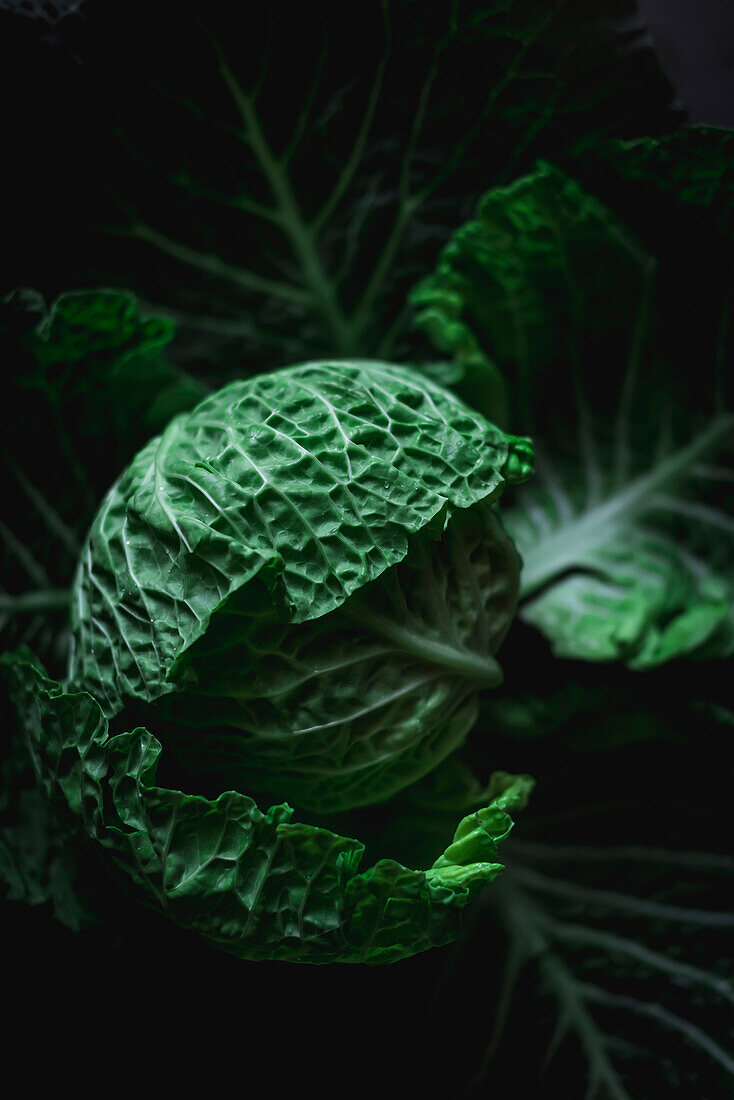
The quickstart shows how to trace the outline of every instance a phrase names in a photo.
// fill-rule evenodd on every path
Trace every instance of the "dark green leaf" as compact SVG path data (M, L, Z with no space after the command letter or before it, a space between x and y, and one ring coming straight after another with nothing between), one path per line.
M473 0L435 5L406 0L312 9L278 1L248 12L247 35L240 34L239 14L227 4L176 14L177 50L171 50L169 22L133 1L94 7L67 28L66 50L49 65L40 48L23 66L11 56L5 68L11 92L7 134L23 128L23 210L37 190L25 135L35 132L47 163L64 161L63 197L57 200L75 234L69 248L45 249L42 266L63 285L123 283L187 327L189 357L224 381L223 362L251 371L324 354L395 357L395 342L405 331L404 296L481 188L511 179L538 155L587 150L602 138L638 136L672 128L680 116L669 109L671 95L632 4L624 0ZM27 74L47 71L55 74L52 132L40 90L27 87ZM40 265L27 243L17 263ZM66 239L65 227L54 225L48 231ZM355 32L359 42L359 65L354 66Z
M496 499L506 484L528 475L528 443L505 435L444 390L427 383L404 367L355 361L305 364L229 385L174 422L142 450L102 503L83 552L73 603L75 642L70 675L77 684L93 689L113 714L125 696L151 701L174 689L175 660L206 632L210 621L230 597L259 576L281 618L294 624L317 619L340 607L350 595L405 558L409 537L424 528L438 538L453 511Z
M82 540L97 503L121 468L152 433L162 430L170 418L195 404L207 392L204 386L176 368L166 356L174 332L170 320L141 315L139 303L131 292L115 290L76 291L62 294L48 310L38 292L23 289L8 294L0 305L0 339L14 413L7 423L0 456L6 489L2 539L3 590L0 594L0 632L5 644L31 644L58 668L63 668L68 640L65 627L71 581Z
M266 958L319 963L335 961L383 964L448 941L457 935L459 911L501 871L496 846L512 828L508 810L522 808L532 783L527 777L497 776L489 805L462 820L448 849L425 871L408 870L392 859L383 859L364 872L357 871L365 846L321 828L292 821L292 808L279 804L262 813L252 799L230 789L214 800L160 787L155 782L162 744L144 728L111 736L101 707L88 692L69 694L22 654L1 658L10 682L17 713L39 782L47 797L64 807L67 818L101 847L122 876L134 885L143 901L163 909L176 923L198 932L235 955L250 959Z
M726 468L734 437L728 379L723 372L726 326L731 306L726 302L721 340L705 342L707 359L695 367L671 358L665 329L674 311L666 285L657 281L655 262L615 215L553 167L544 165L511 186L490 191L479 204L475 219L460 229L441 255L437 270L413 291L418 323L441 351L450 351L461 377L455 387L479 408L534 435L538 450L538 482L519 495L506 521L523 557L522 614L552 639L557 655L595 660L625 659L635 668L649 667L684 654L728 654L734 646L730 544L734 524ZM710 154L714 161L722 146L717 137Z

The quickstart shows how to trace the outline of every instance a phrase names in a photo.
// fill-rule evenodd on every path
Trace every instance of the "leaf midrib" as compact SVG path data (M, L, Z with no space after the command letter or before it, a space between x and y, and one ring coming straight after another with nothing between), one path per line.
M581 564L587 560L590 552L604 543L611 529L624 526L645 511L653 496L680 477L734 428L734 414L724 414L714 419L710 425L686 445L670 455L656 467L636 477L623 489L585 512L573 521L565 523L552 535L539 541L523 554L524 562L521 578L520 598L524 599L538 591L547 582L573 565Z
M476 653L464 648L438 641L430 636L399 625L387 617L361 606L353 609L344 607L344 612L361 625L368 628L392 644L400 651L488 688L498 687L504 680L501 668L492 656Z

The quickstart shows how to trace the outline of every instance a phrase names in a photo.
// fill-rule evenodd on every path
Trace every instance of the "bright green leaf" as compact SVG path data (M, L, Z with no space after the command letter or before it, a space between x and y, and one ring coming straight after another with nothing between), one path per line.
M110 736L108 723L97 701L86 692L68 693L21 653L1 658L41 788L104 854L144 901L164 910L176 923L201 934L242 959L268 958L312 963L345 962L388 963L453 939L458 934L460 910L502 870L496 846L512 828L507 809L522 807L531 784L527 777L499 776L493 801L458 827L460 852L454 843L429 871L411 870L390 859L382 859L366 871L358 871L364 845L327 829L293 822L289 805L275 805L263 813L251 798L230 789L213 800L157 786L156 774L162 749L159 741L143 728Z

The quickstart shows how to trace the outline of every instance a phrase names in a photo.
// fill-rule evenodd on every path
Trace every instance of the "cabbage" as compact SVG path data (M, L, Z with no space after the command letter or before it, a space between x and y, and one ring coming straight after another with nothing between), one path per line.
M358 874L364 845L313 824L292 822L294 810L327 814L381 802L424 776L462 744L476 717L478 690L499 686L503 677L495 655L514 615L521 562L495 511L502 488L529 475L532 453L529 440L506 435L447 391L408 369L383 362L310 362L228 385L177 417L134 458L103 500L80 556L72 600L73 643L67 684L59 685L23 653L7 659L41 785L58 798L145 898L241 957L386 962L453 938L459 910L501 870L495 847L512 826L507 810L523 805L532 781L496 772L485 807L462 819L450 844L427 871L410 870L389 858ZM156 779L162 756L167 752L195 789L187 794Z

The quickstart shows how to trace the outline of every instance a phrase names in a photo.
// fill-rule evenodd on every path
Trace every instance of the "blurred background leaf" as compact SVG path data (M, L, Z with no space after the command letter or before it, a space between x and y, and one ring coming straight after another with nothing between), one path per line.
M239 33L240 12L220 3L175 13L175 49L164 9L153 19L150 5L90 2L45 39L30 20L6 22L1 105L7 157L13 165L8 198L15 212L15 246L4 260L15 284L35 285L49 298L72 286L123 285L180 322L184 354L218 381L226 369L250 370L323 354L396 355L409 318L402 310L406 292L486 187L513 179L540 154L585 154L599 139L670 132L682 118L633 6L625 0L509 0L431 5L410 0L363 0L347 9L325 5L322 15L282 0L248 11L247 35Z

